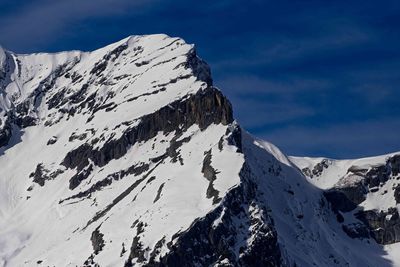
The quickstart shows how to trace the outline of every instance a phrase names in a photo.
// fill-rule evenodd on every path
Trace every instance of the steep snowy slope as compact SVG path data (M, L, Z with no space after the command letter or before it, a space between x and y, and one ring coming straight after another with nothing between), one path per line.
M385 205L380 205L376 193L395 185L398 174L397 160L382 162L382 157L375 160L386 167L385 185L379 183L377 192L374 178L367 178L375 161L370 159L358 162L331 164L333 172L318 160L306 158L288 158L272 144L253 138L234 121L230 102L213 86L209 66L196 55L195 48L181 39L160 35L130 37L93 52L72 51L53 54L18 55L0 48L0 266L391 266L400 263L396 256L398 218L397 209L383 217L392 222L394 238L380 237L368 216L356 217L356 211L372 209L376 203L384 213L396 205L396 194L386 194ZM354 202L346 190L364 179L368 179L364 202ZM360 178L349 178L347 168Z

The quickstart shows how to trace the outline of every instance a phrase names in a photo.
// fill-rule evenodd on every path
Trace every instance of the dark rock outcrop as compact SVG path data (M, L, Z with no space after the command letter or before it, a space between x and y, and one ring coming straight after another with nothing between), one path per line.
M48 169L47 171L44 167L42 163L38 164L34 172L30 174L30 177L33 177L33 182L34 182L40 185L40 186L44 186L45 182L48 178L47 177Z
M36 125L37 121L36 115L32 111L33 106L34 108L34 99L30 98L30 99L18 104L10 115L12 120L18 127L23 128Z
M40 186L44 186L46 181L51 180L55 178L60 174L64 172L63 171L62 169L58 169L52 172L49 171L51 170L46 169L42 163L39 163L36 167L35 171L30 174L30 177L33 178L33 182L39 184Z
M370 235L375 239L377 243L387 245L385 244L390 244L400 242L400 217L397 208L390 208L387 212L381 211L380 212L373 210L364 211L360 211L355 214L356 218L363 222L368 227L370 231Z
M117 58L118 58L121 53L128 48L128 45L126 44L122 44L111 51L105 55L104 56L100 61L96 63L92 70L91 69L90 74L97 75L95 76L100 76L107 67L108 63L110 60L113 61Z
M58 139L57 136L54 136L52 137L48 140L47 145L52 145L56 143Z
M76 188L83 180L87 179L93 170L93 165L91 164L73 176L71 178L69 181L69 189L72 190Z
M389 164L388 163L385 165L377 166L372 168L365 173L365 181L369 188L377 187L383 184L390 179L391 175Z
M183 131L189 128L192 124L197 124L202 131L213 123L226 125L233 122L233 118L231 104L222 94L222 93L213 87L208 88L186 98L186 99L173 102L157 111L151 114L146 115L140 118L140 123L136 126L125 131L121 138L108 140L100 149L95 150L90 144L86 143L69 152L61 163L68 168L78 168L79 171L89 164L89 158L96 166L105 166L110 160L120 158L126 154L128 147L142 141L146 141L156 136L160 131L166 133L177 131Z
M145 254L147 250L143 246L142 242L140 240L140 234L144 233L144 228L145 226L143 222L138 221L136 224L136 235L133 239L132 244L130 249L130 253L128 259L125 263L124 267L131 267L135 266L132 263L132 259L136 259L138 263L144 262L146 259Z
M99 229L100 227L100 226L96 228L95 231L92 232L91 239L92 244L94 252L94 254L98 254L103 248L105 244L103 237L104 237L104 234L101 233Z
M325 169L326 169L331 165L331 161L327 159L323 159L323 160L315 165L312 170L309 168L303 168L302 171L305 175L311 178L315 177L319 177Z
M233 125L227 129L226 135L228 136L227 140L229 145L236 146L238 154L243 152L242 143L242 131L240 126L238 125ZM219 144L219 149L221 150L222 148L222 144Z

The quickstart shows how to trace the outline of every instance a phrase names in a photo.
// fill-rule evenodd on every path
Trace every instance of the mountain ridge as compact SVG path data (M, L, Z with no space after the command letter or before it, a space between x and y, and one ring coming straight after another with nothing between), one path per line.
M251 136L234 120L231 103L213 84L209 66L197 55L193 45L186 44L182 39L160 35L131 36L93 52L74 51L51 54L18 55L8 52L0 82L0 165L3 169L0 179L0 266L316 266L392 266L400 262L396 257L398 215L396 208L397 152L388 161L382 157L377 160L379 167L353 168L350 176L346 173L351 166L328 165L317 159L288 157L272 144ZM382 195L389 200L376 213L370 203L380 203ZM340 168L340 177L329 173ZM362 248L370 257L357 253ZM338 181L350 182L337 185Z

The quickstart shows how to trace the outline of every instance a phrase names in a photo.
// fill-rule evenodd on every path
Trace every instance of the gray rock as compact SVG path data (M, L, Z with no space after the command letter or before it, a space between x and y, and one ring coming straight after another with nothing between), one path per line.
M375 239L377 243L385 245L395 243L400 241L400 217L397 208L391 208L386 212L383 211L379 212L374 210L364 211L359 211L355 216L361 221L369 228L371 236Z

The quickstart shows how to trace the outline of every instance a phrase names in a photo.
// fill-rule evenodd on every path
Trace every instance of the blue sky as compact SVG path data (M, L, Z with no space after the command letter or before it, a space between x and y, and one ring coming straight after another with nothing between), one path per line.
M233 102L236 117L242 126L255 135L275 143L288 154L348 158L382 154L400 150L400 29L400 2L396 1L266 1L234 1L98 0L34 0L0 0L0 44L10 50L21 53L78 49L83 50L92 50L134 34L164 33L184 38L187 42L196 44L198 52L211 66L215 83Z

